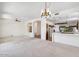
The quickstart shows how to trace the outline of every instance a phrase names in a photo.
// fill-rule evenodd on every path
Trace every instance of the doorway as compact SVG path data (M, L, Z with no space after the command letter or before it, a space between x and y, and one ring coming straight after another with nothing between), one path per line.
M52 41L52 25L46 24L46 40Z
M41 38L41 21L35 21L34 24L34 37L37 38Z

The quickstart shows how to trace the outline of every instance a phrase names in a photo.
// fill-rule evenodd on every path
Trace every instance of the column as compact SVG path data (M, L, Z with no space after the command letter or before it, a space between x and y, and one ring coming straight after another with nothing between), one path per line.
M41 19L41 40L46 40L46 18L44 17L42 18Z

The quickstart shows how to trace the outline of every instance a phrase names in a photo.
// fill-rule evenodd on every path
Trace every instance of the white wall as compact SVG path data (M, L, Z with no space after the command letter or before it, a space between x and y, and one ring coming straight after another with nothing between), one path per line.
M24 35L28 36L29 37L34 37L34 25L33 20L28 20L30 21L26 21L24 27L25 25L25 31ZM28 27L28 23L32 23L32 32L29 32Z
M36 29L37 28L37 24L35 25L35 23L36 21L40 21L41 19L40 18L32 19L32 20L29 20L25 22L25 34L23 34L30 37L34 37L35 32L37 32L37 29ZM28 23L32 23L32 32L29 32L28 29L27 25L28 25ZM40 32L40 31L38 30ZM41 26L40 27L41 27ZM41 28L40 28L41 29Z
M23 22L16 22L15 20L9 19L4 19L0 20L0 37L13 36L17 36L24 35L25 31L24 24Z

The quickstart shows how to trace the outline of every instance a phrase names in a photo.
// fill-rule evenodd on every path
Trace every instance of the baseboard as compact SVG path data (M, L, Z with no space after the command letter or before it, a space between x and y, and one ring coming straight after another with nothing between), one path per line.
M4 36L0 37L0 39L6 38L13 37L25 36L26 35L11 35L7 36Z

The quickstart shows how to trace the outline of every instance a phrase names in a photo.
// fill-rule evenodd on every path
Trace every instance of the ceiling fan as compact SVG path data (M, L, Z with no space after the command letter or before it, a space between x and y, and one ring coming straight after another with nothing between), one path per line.
M17 22L21 22L17 17L15 21Z
M54 15L59 15L59 13L55 13Z

